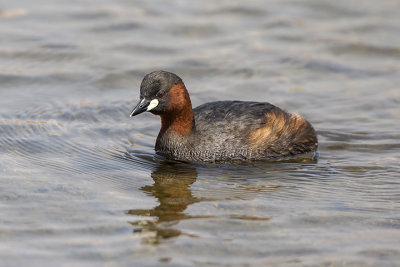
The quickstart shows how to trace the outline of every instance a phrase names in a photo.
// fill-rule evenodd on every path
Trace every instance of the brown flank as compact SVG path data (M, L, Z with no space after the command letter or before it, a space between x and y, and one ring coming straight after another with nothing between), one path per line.
M300 115L296 114L287 114L283 112L275 111L266 114L265 126L258 129L250 133L248 139L252 147L260 147L267 146L277 141L278 138L288 138L293 137L303 132L303 128L307 127L307 122Z

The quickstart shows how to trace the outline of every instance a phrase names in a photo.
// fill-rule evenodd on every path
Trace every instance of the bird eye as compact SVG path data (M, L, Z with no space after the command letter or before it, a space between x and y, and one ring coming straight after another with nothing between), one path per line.
M159 99L160 98L164 96L164 92L163 91L159 91L156 95Z

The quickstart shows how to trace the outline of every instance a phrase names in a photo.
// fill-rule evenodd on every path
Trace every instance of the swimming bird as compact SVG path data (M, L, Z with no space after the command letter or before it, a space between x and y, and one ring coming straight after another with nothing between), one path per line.
M155 147L156 153L170 159L193 162L199 161L214 162L225 162L239 160L249 161L267 159L278 159L290 157L316 151L318 144L316 132L310 123L298 114L290 114L275 106L266 102L234 101L218 101L203 104L193 109L188 92L181 78L174 73L163 71L155 71L148 74L143 78L140 88L140 101L133 109L129 116L132 117L147 111L161 117L161 128L157 137Z

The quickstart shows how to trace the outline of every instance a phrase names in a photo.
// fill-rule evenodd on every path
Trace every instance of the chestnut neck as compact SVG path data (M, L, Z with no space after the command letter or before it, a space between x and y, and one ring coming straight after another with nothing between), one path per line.
M167 131L174 134L184 136L188 135L192 130L194 126L194 116L191 101L187 90L183 82L180 82L174 86L170 89L169 94L168 104L165 112L161 116L161 127L158 139L162 137Z

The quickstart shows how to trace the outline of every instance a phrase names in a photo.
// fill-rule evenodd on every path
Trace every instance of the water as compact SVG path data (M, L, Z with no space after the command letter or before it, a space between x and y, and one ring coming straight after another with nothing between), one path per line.
M0 266L60 266L104 264L146 266L165 264L173 266L351 265L397 265L400 260L400 56L400 5L398 1L273 1L85 1L16 0L0 2ZM194 106L210 101L231 99L267 101L292 112L298 112L307 118L319 132L319 161L260 162L240 165L190 164L168 162L155 156L153 148L160 124L159 118L150 114L129 118L129 112L138 99L140 81L146 73L159 69L169 70L182 76L189 90Z

